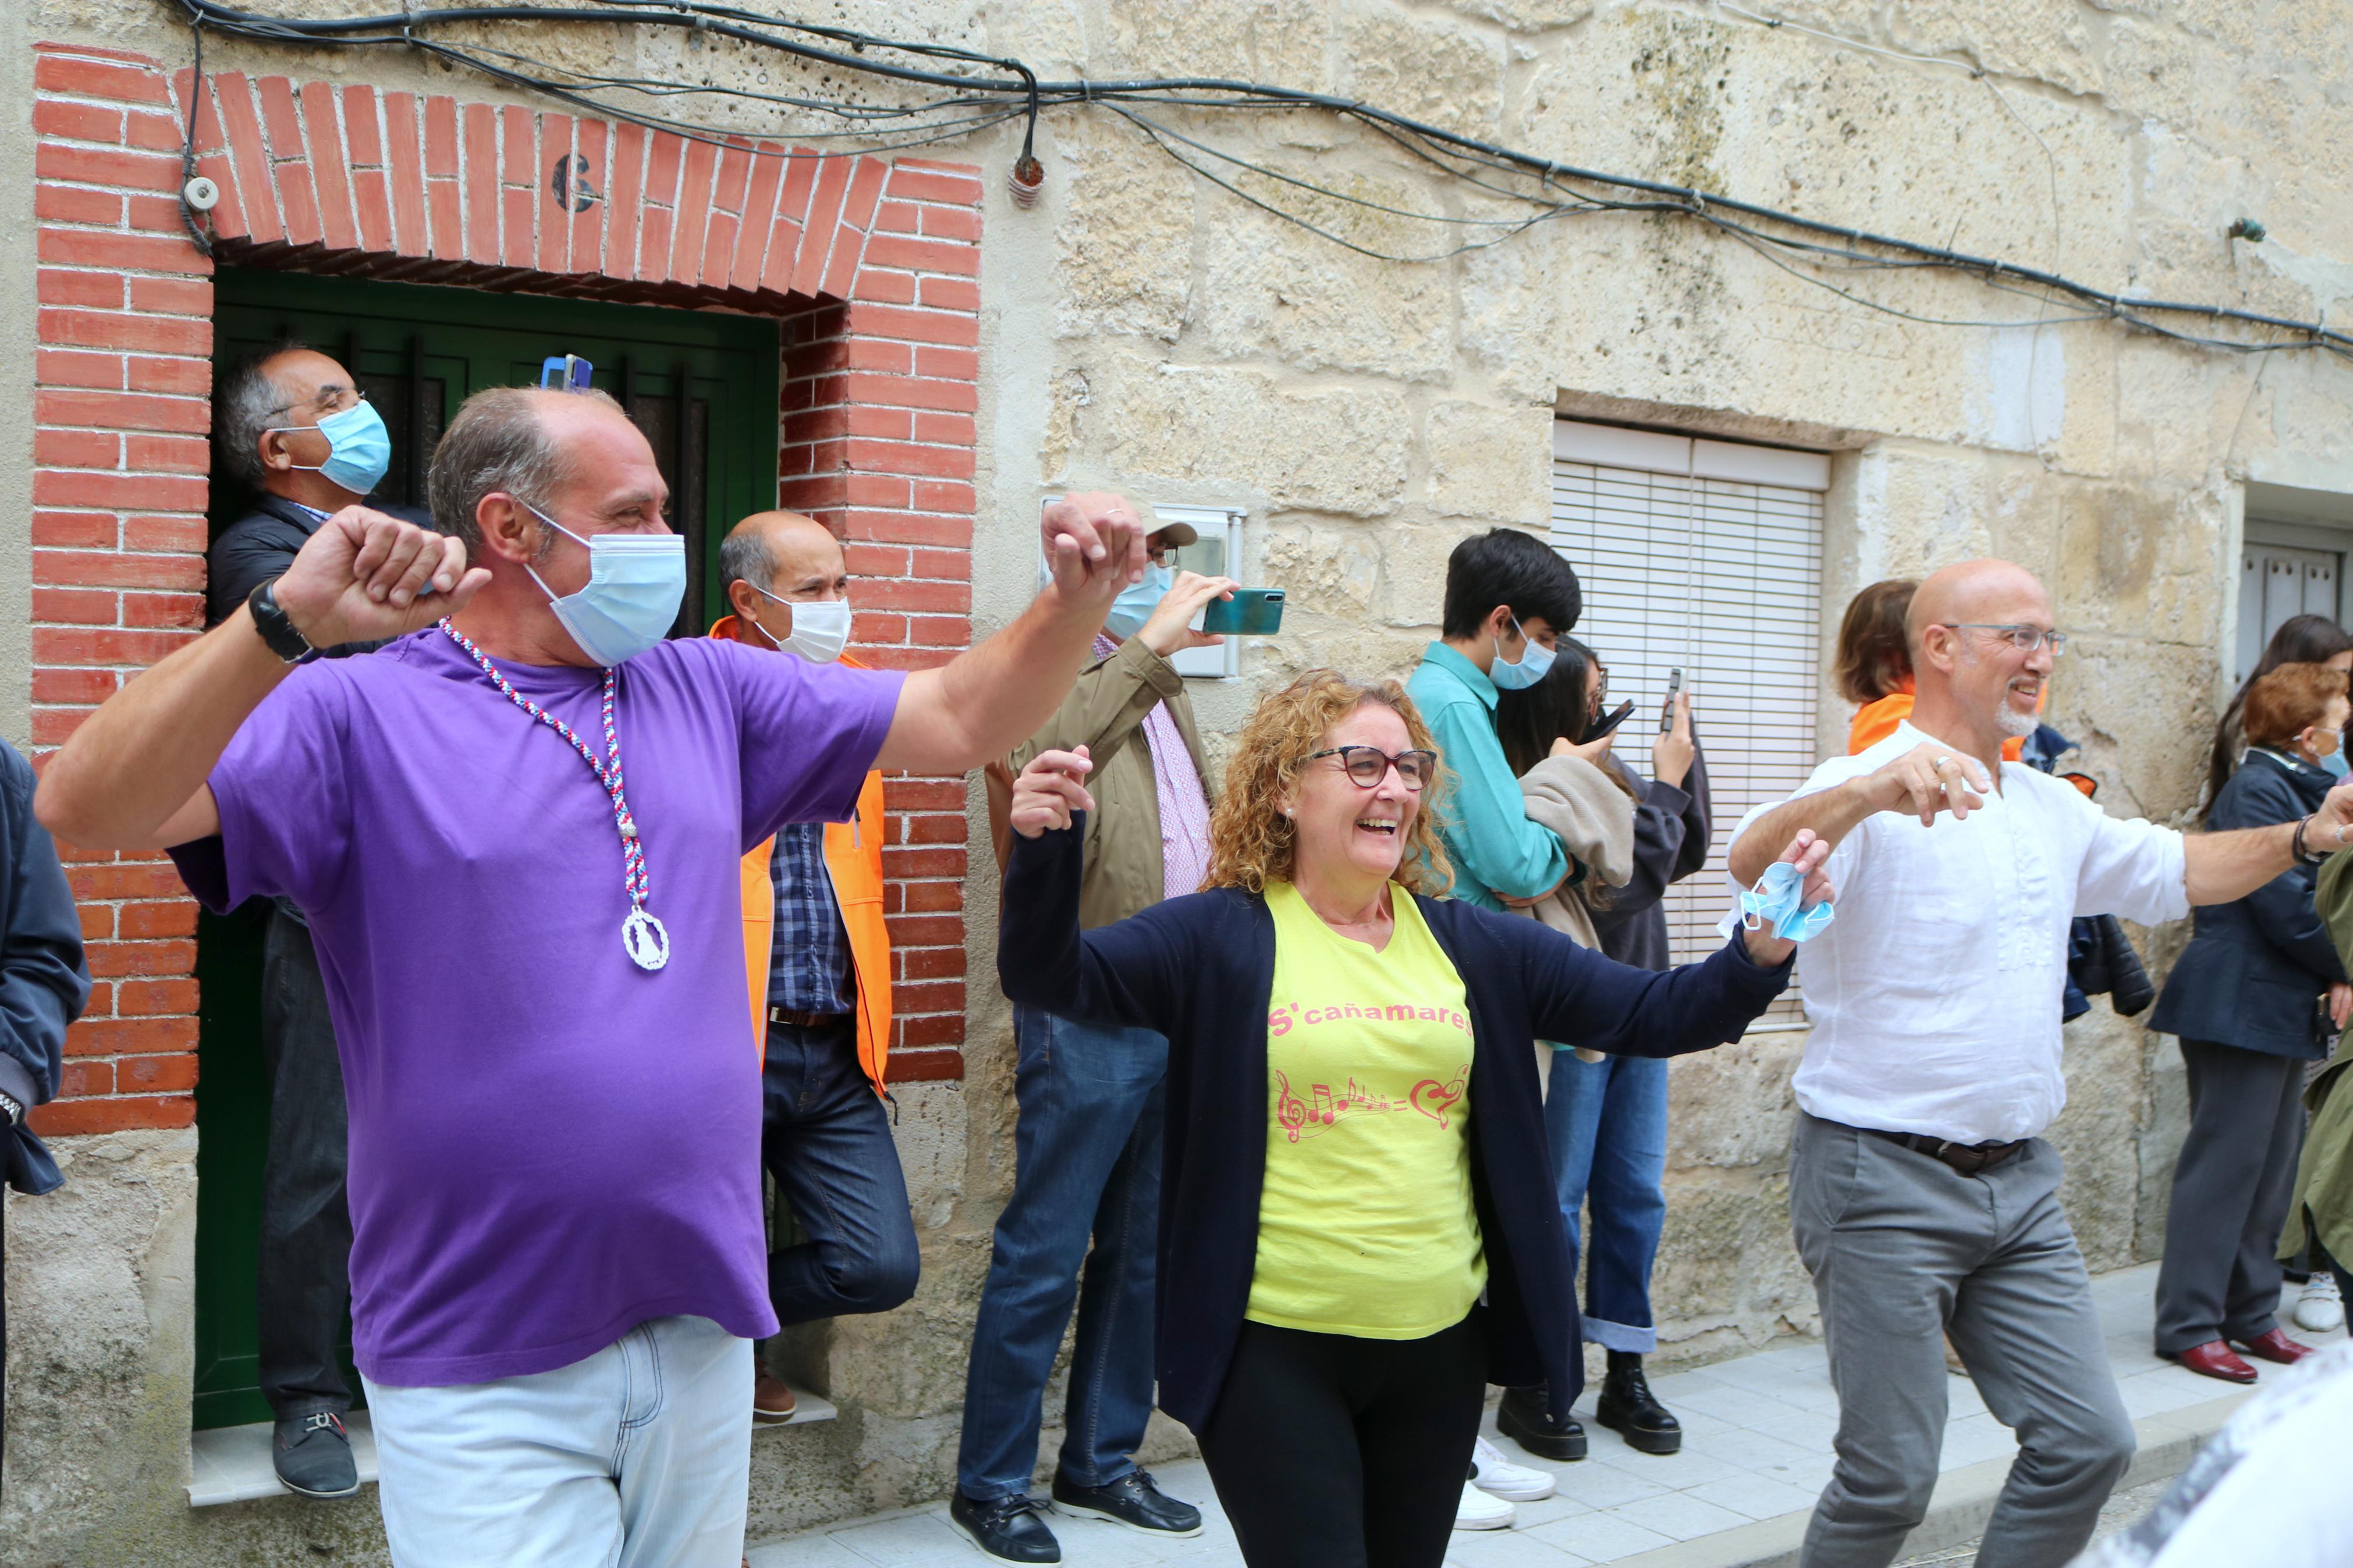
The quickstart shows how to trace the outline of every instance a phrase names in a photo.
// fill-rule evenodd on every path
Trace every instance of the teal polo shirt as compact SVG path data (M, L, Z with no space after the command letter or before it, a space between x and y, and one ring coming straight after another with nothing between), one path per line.
M1432 642L1406 687L1439 746L1445 773L1436 799L1424 801L1425 809L1436 807L1440 837L1455 872L1454 897L1500 910L1500 896L1532 899L1551 891L1568 873L1570 861L1558 836L1527 817L1518 780L1506 760L1495 730L1496 687L1485 672L1443 642Z

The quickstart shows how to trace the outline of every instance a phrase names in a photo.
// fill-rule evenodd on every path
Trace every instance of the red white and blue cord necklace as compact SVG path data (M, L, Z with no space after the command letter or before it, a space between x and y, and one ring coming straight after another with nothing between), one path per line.
M628 805L615 721L617 668L603 670L601 715L607 756L603 762L568 724L516 690L485 655L446 617L438 626L471 658L499 691L524 712L555 731L584 759L610 798L625 858L625 887L632 907L623 924L624 946L632 961L647 971L661 970L670 955L670 942L663 924L645 909L649 888L645 855L637 824Z

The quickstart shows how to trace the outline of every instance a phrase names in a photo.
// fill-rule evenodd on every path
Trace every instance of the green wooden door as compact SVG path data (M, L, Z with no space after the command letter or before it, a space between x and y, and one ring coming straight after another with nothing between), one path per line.
M543 358L569 352L595 363L596 386L619 399L651 443L671 494L670 522L688 538L689 589L674 635L698 635L724 610L717 592L717 545L735 519L776 504L780 340L772 319L228 268L216 278L216 372L252 350L292 338L341 359L384 417L393 438L393 465L372 500L422 506L431 446L469 393L493 385L536 384ZM257 1228L269 1103L259 1040L261 907L200 921L197 970L201 981L195 1425L204 1428L269 1419L256 1377ZM244 513L248 499L233 480L216 471L212 522L216 532Z

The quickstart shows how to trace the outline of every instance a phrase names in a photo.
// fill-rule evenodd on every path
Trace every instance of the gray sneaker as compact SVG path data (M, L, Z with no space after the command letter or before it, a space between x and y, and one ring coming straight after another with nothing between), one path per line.
M332 1499L352 1496L359 1490L359 1481L349 1439L340 1415L330 1410L280 1419L274 1423L272 1455L275 1472L282 1484L296 1494L312 1499Z

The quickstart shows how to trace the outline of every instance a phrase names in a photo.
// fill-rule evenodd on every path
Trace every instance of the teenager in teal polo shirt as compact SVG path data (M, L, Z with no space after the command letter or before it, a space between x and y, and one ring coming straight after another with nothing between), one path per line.
M1497 910L1504 898L1534 900L1552 891L1571 874L1572 863L1559 837L1526 816L1519 780L1505 757L1494 725L1498 689L1534 687L1550 668L1556 639L1571 632L1581 613L1581 588L1570 565L1539 539L1519 530L1495 529L1461 542L1450 555L1440 640L1430 644L1407 688L1438 745L1443 764L1437 806L1440 836L1454 872L1453 897ZM1535 1455L1557 1461L1585 1458L1588 1439L1576 1417L1551 1418L1544 1387L1506 1389L1498 1415L1499 1429Z
M1520 785L1503 752L1493 721L1498 689L1532 687L1550 667L1556 638L1571 631L1581 613L1581 591L1574 572L1559 555L1533 535L1507 528L1464 540L1449 557L1440 639L1430 644L1407 688L1440 746L1445 774L1438 804L1441 839L1455 873L1454 896L1498 910L1504 898L1533 900L1550 892L1570 873L1570 860L1557 835L1526 817Z

